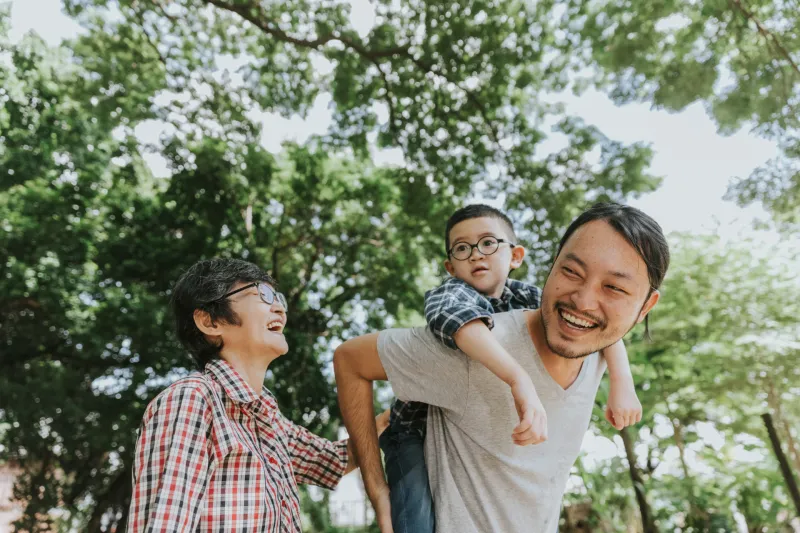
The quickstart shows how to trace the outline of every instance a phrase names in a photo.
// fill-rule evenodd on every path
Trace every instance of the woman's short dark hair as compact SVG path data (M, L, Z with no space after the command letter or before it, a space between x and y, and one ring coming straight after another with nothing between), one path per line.
M650 286L647 298L655 290L659 290L667 271L670 260L670 255L668 243L659 224L651 217L640 210L630 206L616 203L597 203L577 217L566 230L559 244L556 258L560 253L564 245L576 230L583 225L596 220L603 220L613 227L637 252L646 264ZM645 321L645 336L649 338L649 324L646 316Z
M221 298L238 283L265 282L275 286L274 280L264 271L256 265L242 260L234 259L217 258L196 262L178 280L173 288L170 304L175 319L177 336L201 370L211 360L219 357L222 345L210 341L197 327L194 320L194 312L198 309L208 312L212 321L236 325L240 325L240 319L233 310L228 299Z

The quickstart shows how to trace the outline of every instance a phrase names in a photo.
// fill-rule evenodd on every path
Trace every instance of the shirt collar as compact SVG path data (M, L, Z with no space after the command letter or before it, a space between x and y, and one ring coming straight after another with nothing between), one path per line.
M499 298L490 298L493 300L498 300L504 303L508 303L513 296L513 292L510 287L510 278L504 286L502 293Z
M208 362L205 367L205 372L211 375L213 379L219 383L227 395L233 402L245 405L257 411L265 411L278 408L274 398L265 386L258 396L241 376L229 363L222 359L215 359Z

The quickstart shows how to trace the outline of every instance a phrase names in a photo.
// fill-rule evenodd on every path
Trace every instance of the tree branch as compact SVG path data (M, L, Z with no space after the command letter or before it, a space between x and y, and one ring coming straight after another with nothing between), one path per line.
M264 20L256 15L264 15L262 7L251 4L239 6L231 5L222 0L206 0L206 2L220 8L237 14L263 31L284 42L311 49L318 50L323 46L333 41L338 41L357 52L362 56L368 59L374 59L398 55L408 50L408 46L401 46L380 50L369 50L362 45L348 38L337 33L326 34L314 39L305 39L292 36L286 32Z
M794 60L791 55L776 36L770 30L766 28L753 12L749 10L743 5L741 0L729 0L732 5L737 9L748 19L754 22L759 32L767 42L771 44L789 63L794 71L800 76L800 67Z
M461 86L447 75L434 69L433 65L429 65L412 55L409 44L380 50L371 50L356 42L337 33L324 35L312 40L295 37L269 23L257 15L264 15L262 7L253 5L235 6L229 4L223 0L205 0L210 4L239 15L266 33L284 42L311 49L318 50L329 42L337 41L356 52L362 57L376 65L387 88L387 103L390 108L390 128L394 128L394 106L390 95L388 79L380 66L378 59L397 56L405 57L414 63L421 71L435 75L454 85L465 94L468 101L474 105L486 126L493 142L504 157L512 172L515 173L514 166L506 150L501 147L499 140L499 133L493 122L489 119L487 109L474 92Z

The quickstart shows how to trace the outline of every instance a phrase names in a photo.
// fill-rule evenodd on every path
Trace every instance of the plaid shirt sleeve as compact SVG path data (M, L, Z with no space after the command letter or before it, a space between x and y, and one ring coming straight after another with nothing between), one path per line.
M199 507L204 498L209 476L209 468L213 452L211 444L212 410L200 390L186 386L167 389L148 406L142 423L135 453L133 471L133 489L130 507L128 527L128 532L155 531L195 531L200 517Z
M525 282L517 280L509 279L508 282L508 286L515 298L516 298L520 301L522 306L527 309L538 309L541 305L541 298L542 292L540 288Z
M454 349L458 349L453 337L462 327L473 320L480 319L491 329L494 325L492 317L493 310L489 301L475 289L465 282L457 278L450 278L437 288L425 293L425 317L429 327L436 337L448 347Z
M345 472L349 461L347 446L347 440L333 442L315 435L304 427L294 424L281 415L288 438L288 447L296 482L300 484L309 484L333 490L338 484Z

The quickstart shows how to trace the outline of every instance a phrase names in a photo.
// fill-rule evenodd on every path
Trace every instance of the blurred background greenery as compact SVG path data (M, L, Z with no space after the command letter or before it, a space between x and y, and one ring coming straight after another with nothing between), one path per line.
M561 531L799 531L800 316L800 112L800 7L794 1L510 1L357 0L17 0L0 4L0 463L9 475L5 508L17 531L125 531L135 434L145 405L167 384L190 371L190 361L172 335L166 308L171 285L185 268L202 257L241 257L268 268L289 298L289 354L271 366L267 381L287 416L330 438L341 426L331 374L331 350L344 338L393 325L419 324L423 292L439 281L444 221L454 208L478 199L508 210L530 255L516 277L542 282L559 235L574 216L595 200L629 201L651 213L669 229L674 260L653 319L654 341L645 343L638 328L626 339L644 411L642 423L618 433L601 419L605 387L566 495ZM348 531L327 495L311 492L302 497L308 531ZM679 224L721 210L747 214L747 230L732 232L726 219L706 228ZM691 153L658 150L649 133L669 142L694 138L693 127L707 127ZM585 118L608 101L619 141ZM723 169L725 207L704 200L714 169ZM654 111L696 117L681 129L662 129ZM650 121L642 135L625 120L626 108ZM719 148L716 140L747 134L741 149ZM667 169L659 157L688 163L689 173ZM18 31L23 11L36 31ZM751 151L769 153L753 164L744 163Z

